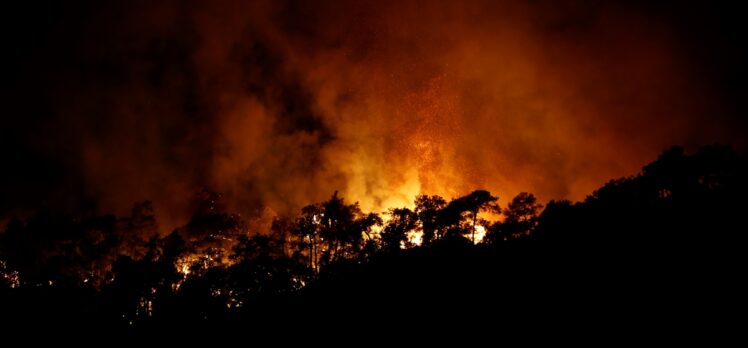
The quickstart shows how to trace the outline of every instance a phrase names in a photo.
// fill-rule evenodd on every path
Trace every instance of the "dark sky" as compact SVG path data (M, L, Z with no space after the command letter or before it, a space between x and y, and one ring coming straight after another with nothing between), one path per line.
M669 145L683 144L690 148L717 142L746 146L746 69L745 10L729 2L489 1L354 2L308 1L205 2L135 1L106 3L96 1L7 4L2 12L2 126L0 130L0 222L13 214L28 215L41 209L64 214L126 213L135 201L153 200L164 227L176 226L186 218L193 195L204 187L224 193L231 209L248 214L268 215L290 213L337 190L369 210L407 204L417 192L455 196L480 187L499 194L502 203L519 191L533 191L544 200L555 198L580 199L610 178L633 174Z

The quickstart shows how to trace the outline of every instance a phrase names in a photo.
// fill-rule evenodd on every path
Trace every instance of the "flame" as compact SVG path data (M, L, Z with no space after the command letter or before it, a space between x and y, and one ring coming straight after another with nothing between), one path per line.
M407 234L407 239L410 244L414 246L419 246L422 244L423 240L423 233L419 231L409 231ZM406 247L405 243L401 243L401 248L405 249Z
M733 142L746 138L737 128L710 119L716 105L728 105L715 98L714 84L704 83L667 24L659 19L605 4L596 5L517 1L436 1L429 6L409 1L342 2L322 0L313 2L239 1L215 6L210 2L170 3L134 2L123 7L114 23L82 15L82 25L60 26L83 30L68 33L72 48L59 53L56 45L41 45L34 55L62 54L63 61L91 62L93 66L116 67L117 73L81 76L73 89L61 81L44 79L28 82L41 88L39 105L49 108L48 133L13 121L8 129L35 129L16 137L38 158L51 158L50 167L67 169L81 186L49 187L50 197L26 197L39 183L8 180L16 194L8 198L75 208L75 198L116 215L124 215L136 201L153 200L162 234L189 221L189 199L197 186L225 193L228 209L252 217L267 209L282 215L295 215L303 205L325 199L334 191L361 204L363 210L381 212L390 207L412 207L413 197L420 193L453 198L483 187L504 199L522 191L534 192L539 199L580 199L612 177L635 173L641 165L671 143L697 144L722 139ZM94 34L131 38L92 45L78 40ZM67 77L53 65L48 75L23 70L18 76ZM33 112L22 102L14 112ZM120 57L135 57L123 64Z
M476 225L475 228L475 243L477 244L481 242L485 237L486 233L486 229L484 226L480 225Z

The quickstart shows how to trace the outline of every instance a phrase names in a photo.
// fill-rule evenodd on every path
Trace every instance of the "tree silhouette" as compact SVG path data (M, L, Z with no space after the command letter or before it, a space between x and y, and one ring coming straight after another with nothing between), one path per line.
M286 217L275 217L270 228L270 236L274 238L280 250L284 256L291 257L294 255L295 248L299 246L293 244L294 220Z
M381 233L382 247L384 250L392 252L400 249L402 244L408 246L408 240L407 233L416 229L418 221L418 217L416 213L406 208L396 208L389 210L388 214L390 218Z
M489 243L495 243L501 240L505 240L522 236L528 236L537 224L539 211L542 209L542 205L538 203L536 198L532 193L522 192L515 196L503 212L505 218L503 222L497 222L489 229L487 237Z
M150 318L154 316L159 297L164 296L171 291L172 286L181 278L175 267L176 258L181 254L184 243L178 233L173 233L161 241L155 235L149 242L148 252L141 260L134 260L127 256L121 256L113 263L112 270L114 280L103 289L104 293L115 300L109 304L113 307L109 309L120 316L131 324L136 321Z
M302 208L302 214L296 221L295 227L292 232L300 237L299 245L308 248L307 252L309 269L314 273L318 273L319 269L318 270L317 249L318 251L317 241L319 237L324 210L319 204L311 204Z
M415 208L414 212L418 218L420 224L420 228L423 234L422 239L422 244L426 246L430 245L434 238L442 238L439 234L442 229L440 227L439 216L439 212L446 207L446 201L441 196L435 195L431 196L425 195L418 195L415 200Z
M709 298L731 299L738 288L732 279L743 270L743 231L748 230L748 220L742 218L748 195L748 158L727 146L714 145L690 154L680 147L671 148L635 175L609 181L581 202L550 201L544 209L533 194L523 192L514 197L503 211L504 219L488 228L486 242L497 247L474 246L476 226L485 223L480 213L499 212L498 199L482 189L447 202L440 196L417 195L414 209L392 208L380 233L375 232L383 222L379 215L362 211L358 203L349 204L335 192L328 200L303 207L299 215L275 218L268 230L249 231L243 217L226 211L219 194L203 191L193 205L193 214L188 223L165 236L159 236L155 210L148 201L136 204L129 216L97 215L90 212L73 217L40 213L23 220L11 218L0 239L0 303L10 319L34 306L41 313L79 313L71 316L85 317L86 311L137 327L231 320L264 320L274 313L307 313L317 318L325 313L344 313L346 318L372 313L348 310L365 297L372 307L415 308L409 294L428 294L445 306L471 296L481 299L481 306L493 304L507 311L520 298L525 306L538 302L555 306L571 297L575 303L590 304L590 287L602 292L605 297L647 303L648 295L626 290L631 287L649 289L654 293L687 292L693 282L708 284L714 289ZM423 246L415 249L408 241L409 232L423 232ZM540 291L561 283L569 287L559 293ZM512 291L491 284L515 284ZM704 294L691 294L696 301Z
M216 279L216 283L210 285L218 296L222 297L223 304L229 307L241 306L245 303L251 302L255 296L288 292L301 288L301 277L305 275L302 269L303 266L285 254L281 240L275 236L256 235L251 237L243 237L235 248L234 259L236 263L228 268L222 276Z
M466 211L469 212L472 221L471 232L471 240L474 245L475 243L475 231L479 212L486 211L498 214L500 211L499 205L496 203L499 197L492 196L489 191L481 190L476 190L466 196L459 198Z
M353 244L352 253L355 257L356 253L359 257L359 258L364 259L372 254L376 251L376 242L372 236L372 231L375 226L382 226L383 222L382 218L377 213L370 213L361 216L356 219L354 223L354 228L352 229L353 237ZM365 234L366 240L363 246L361 243L361 239Z
M372 227L382 224L382 219L375 213L364 214L361 210L358 203L346 204L344 199L340 197L336 191L328 201L307 206L302 209L302 215L296 222L294 233L301 237L302 241L308 246L309 262L310 267L315 273L319 273L321 267L340 260L355 258L359 256L362 249L373 242L371 235ZM363 238L367 238L367 243L363 242Z
M327 246L323 251L323 264L328 264L343 259L347 259L356 257L362 246L362 239L366 236L370 241L371 237L370 232L373 226L382 224L381 220L375 213L365 214L360 209L358 202L351 204L346 204L344 198L338 197L337 190L328 201L322 203L323 213L321 224L320 237L327 241Z
M479 219L479 214L482 210L496 213L500 212L499 205L495 203L498 199L485 190L477 190L465 196L459 197L452 200L442 209L438 213L439 227L445 230L447 235L453 238L466 234L470 234L470 239L474 245L475 239L475 232Z

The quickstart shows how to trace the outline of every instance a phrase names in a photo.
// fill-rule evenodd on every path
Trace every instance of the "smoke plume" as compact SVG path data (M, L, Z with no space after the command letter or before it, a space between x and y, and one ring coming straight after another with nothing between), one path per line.
M327 198L336 190L368 211L410 205L416 193L438 194L450 198L481 187L499 195L504 203L521 190L533 192L541 199L580 199L610 178L632 174L671 144L692 146L715 142L744 142L728 103L699 60L685 58L692 52L677 24L648 9L592 2L400 1L283 1L219 2L145 1L58 8L41 13L35 8L19 9L21 18L35 17L46 25L11 43L19 50L12 73L2 152L10 165L4 170L1 215L39 209L127 213L134 202L153 200L162 228L169 229L184 222L190 214L190 202L203 187L222 193L230 210L253 216L296 213L301 206Z

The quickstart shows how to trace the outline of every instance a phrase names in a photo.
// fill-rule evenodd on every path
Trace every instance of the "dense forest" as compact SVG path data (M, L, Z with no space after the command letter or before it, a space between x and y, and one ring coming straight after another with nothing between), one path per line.
M427 194L415 197L414 208L396 207L382 214L362 211L358 204L335 192L328 200L305 206L296 217L277 217L268 231L251 231L246 220L222 206L220 193L200 192L190 222L166 235L159 234L156 214L150 202L135 203L130 216L80 216L73 219L46 212L22 220L13 218L0 235L0 302L2 321L38 325L87 324L127 330L153 330L169 325L223 327L242 326L258 329L264 326L307 327L334 320L381 331L403 329L402 323L453 323L465 327L477 319L468 316L479 312L491 321L523 325L581 315L593 322L625 313L635 315L640 325L654 324L666 317L686 322L732 308L745 294L742 283L745 261L743 236L748 230L745 214L748 194L748 157L728 146L714 145L687 154L682 147L672 147L634 176L612 180L580 202L552 201L542 205L530 192L506 200L481 189L451 200ZM383 315L391 319L384 321L373 319Z

